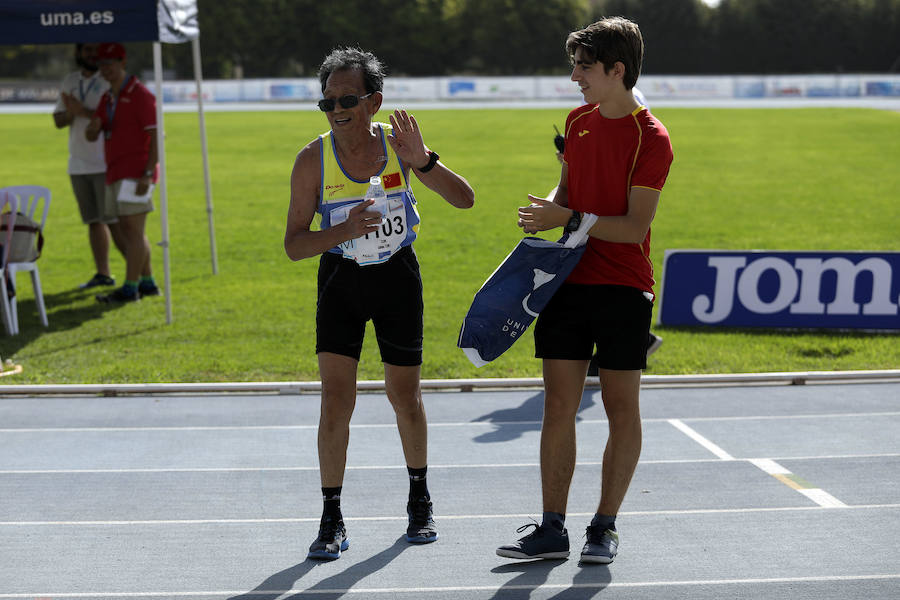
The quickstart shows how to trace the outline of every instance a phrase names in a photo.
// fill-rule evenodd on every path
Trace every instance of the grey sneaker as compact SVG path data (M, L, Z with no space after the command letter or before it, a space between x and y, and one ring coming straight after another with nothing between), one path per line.
M534 527L534 531L518 540L515 544L502 546L496 549L497 556L519 559L563 559L569 557L569 541L566 528L560 532L552 527L544 527L534 522L522 526L517 529L517 533L521 533L530 527Z
M324 560L334 560L340 558L342 551L349 549L349 543L343 521L329 517L323 516L320 522L320 527L317 539L311 544L308 554L308 558Z
M586 532L587 540L582 550L581 557L581 562L592 563L608 564L612 562L616 555L619 542L619 537L616 531L609 529L602 530L598 527L588 526Z

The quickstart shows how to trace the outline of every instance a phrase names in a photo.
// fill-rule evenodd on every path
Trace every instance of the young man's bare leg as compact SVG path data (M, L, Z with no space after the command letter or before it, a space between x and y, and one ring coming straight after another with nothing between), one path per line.
M582 551L581 560L585 562L604 563L612 562L617 553L619 540L615 520L634 473L641 451L642 435L639 406L641 370L621 371L599 369L603 401L609 423L609 434L603 460L601 497L597 510L586 533L587 541Z
M543 511L565 515L569 488L573 474L576 458L575 418L581 401L588 361L556 360L544 359L543 364L543 374L545 386L544 412L542 425L540 450Z
M614 371L602 369L599 371L603 402L609 422L609 436L604 454L601 497L597 513L613 516L617 514L629 486L640 456L642 444L642 431L639 406L640 371Z
M543 359L543 372L545 396L540 451L543 512L542 523L531 532L513 544L499 547L496 552L499 556L522 559L544 558L549 559L567 558L569 554L569 539L565 524L565 515L569 488L574 470L576 454L575 419L581 400L589 360L567 360Z

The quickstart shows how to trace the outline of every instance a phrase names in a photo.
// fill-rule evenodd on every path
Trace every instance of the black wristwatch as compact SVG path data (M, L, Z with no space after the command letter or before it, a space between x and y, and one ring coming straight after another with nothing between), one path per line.
M573 210L572 215L569 219L567 224L565 225L564 230L569 233L574 232L580 227L582 219L582 214L578 211Z
M429 161L424 167L417 169L420 173L426 173L433 169L437 163L440 157L437 153L429 150L428 152L429 156Z

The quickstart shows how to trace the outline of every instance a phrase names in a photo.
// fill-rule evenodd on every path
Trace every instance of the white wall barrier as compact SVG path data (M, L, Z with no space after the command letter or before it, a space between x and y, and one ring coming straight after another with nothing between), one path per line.
M646 75L640 78L638 85L650 102L656 99L736 99L797 97L804 98L900 97L900 74L868 75L716 76L664 76ZM455 76L448 77L408 78L401 77L385 79L385 93L388 98L399 101L498 100L581 100L581 95L576 85L566 77L473 77ZM299 79L259 79L203 82L206 100L217 102L251 101L256 102L279 101L310 101L320 98L320 87L317 78ZM164 84L165 102L188 102L196 99L194 82L175 81Z
M733 76L671 76L643 75L637 84L651 104L656 100L726 100L786 98L863 98L900 99L900 74L839 74L835 75ZM492 77L470 76L416 78L390 77L385 80L385 95L392 101L511 101L534 100L581 101L581 95L576 85L566 76ZM204 100L211 102L296 102L313 101L321 97L319 81L315 78L281 79L208 80L203 82ZM55 102L58 91L58 82L20 82L0 82L0 102ZM196 87L194 81L167 81L162 84L165 103L196 102Z

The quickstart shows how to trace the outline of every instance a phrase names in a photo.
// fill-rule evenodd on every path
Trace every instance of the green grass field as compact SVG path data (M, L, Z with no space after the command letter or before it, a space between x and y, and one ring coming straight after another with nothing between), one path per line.
M211 273L197 116L168 113L166 120L174 323L166 325L164 299L155 297L122 307L103 306L76 287L93 273L89 247L65 171L68 133L54 129L50 115L0 115L0 185L42 184L54 192L40 269L51 327L40 327L27 275L19 275L20 335L0 337L0 356L23 365L23 373L3 379L2 383L69 383L317 380L314 348L317 259L291 263L282 247L291 166L296 152L328 125L320 113L305 112L209 113L207 118L220 274ZM666 248L896 251L900 245L900 113L861 109L657 109L673 140L675 159L653 227L653 261L659 271ZM562 127L567 110L423 110L416 113L428 144L441 154L443 162L467 178L476 191L476 207L465 212L454 209L418 183L414 184L423 221L416 247L422 266L426 302L424 378L540 376L529 333L498 361L476 370L455 346L460 324L475 291L521 237L514 219L528 192L543 195L558 181L559 168L552 151L553 124ZM887 334L654 328L666 341L649 360L649 374L715 373L900 368L900 336ZM360 367L360 379L382 379L383 373L370 327ZM159 212L148 220L151 243L160 241ZM162 251L154 245L154 269L162 285ZM125 262L113 256L113 272L121 281Z

